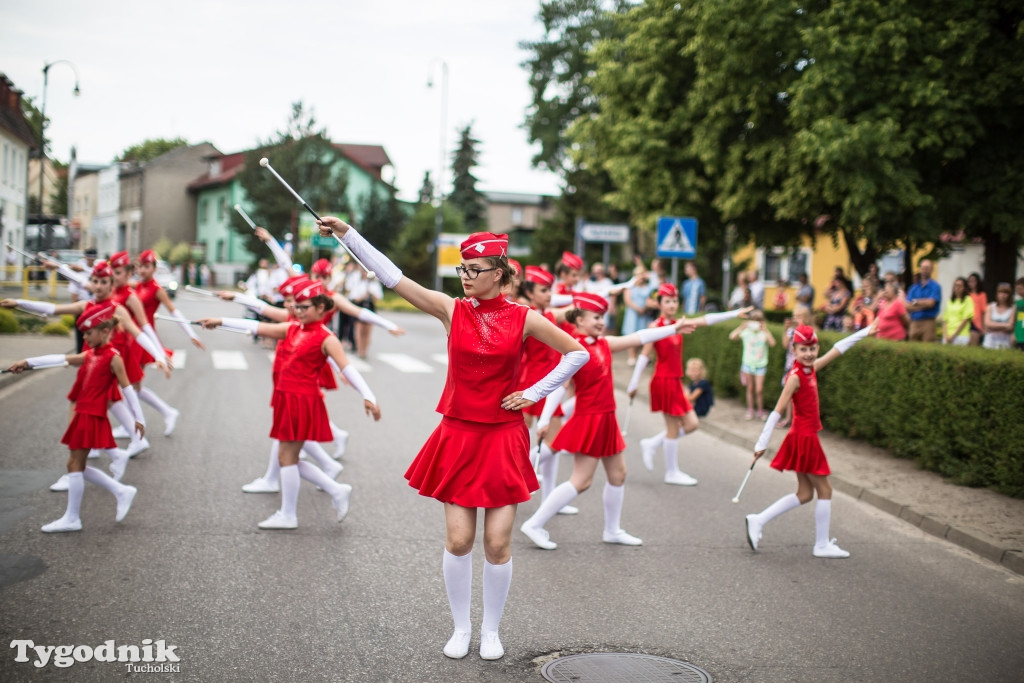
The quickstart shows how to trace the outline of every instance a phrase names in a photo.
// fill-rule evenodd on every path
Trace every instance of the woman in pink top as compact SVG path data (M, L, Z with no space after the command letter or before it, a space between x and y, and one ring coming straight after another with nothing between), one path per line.
M884 288L878 299L876 312L878 321L877 332L877 338L899 341L905 341L907 337L907 329L909 325L909 316L906 310L902 294L899 289L897 277L893 272L887 272L884 278Z
M974 314L970 328L970 340L969 345L974 346L980 345L984 327L984 315L988 305L987 294L985 293L983 283L980 274L975 272L970 274L967 279L967 284L968 294L973 301L974 309Z

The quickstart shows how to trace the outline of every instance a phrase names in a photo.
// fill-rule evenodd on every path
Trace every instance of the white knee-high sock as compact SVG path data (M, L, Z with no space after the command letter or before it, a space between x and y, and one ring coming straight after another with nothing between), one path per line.
M135 430L135 421L129 408L124 401L120 401L111 405L109 410L130 435L130 439L133 444L142 439Z
M546 444L542 444L541 451L540 472L542 477L541 488L541 501L545 500L551 493L557 485L558 472L559 466L559 457Z
M497 633L510 586L513 570L512 560L498 566L485 561L483 572L483 598L484 604L481 633Z
M63 518L69 521L80 520L80 507L84 491L84 477L82 472L70 472L68 475L68 493L67 506Z
M163 417L166 417L173 413L175 409L170 406L160 398L157 394L147 387L140 387L138 394L139 398L160 412Z
M764 524L776 517L788 511L800 506L800 502L796 494L789 494L779 499L759 514L758 516L762 524Z
M318 442L312 441L305 441L302 446L302 451L315 461L320 468L324 468L334 464L334 461Z
M569 480L557 486L541 504L537 511L524 524L538 528L543 528L548 521L557 514L559 510L577 497L578 492Z
M816 536L816 546L826 546L829 542L829 534L831 507L831 500L826 500L818 499L816 503L815 512Z
M664 452L665 466L666 475L679 472L678 461L678 439L670 439L665 437L662 444Z
M663 430L643 440L649 443L655 449L659 447L664 443L667 434L666 430Z
M568 419L574 412L576 401L576 396L574 395L562 403L561 407L563 411L563 421Z
M300 484L300 479L299 468L294 465L280 467L281 512L287 516L292 517L297 516L297 501Z
M442 565L444 580L454 624L454 630L469 633L471 629L471 620L470 616L472 585L472 551L462 556L455 556L445 548Z
M83 473L84 480L103 488L112 494L117 494L126 486L118 482L101 470L87 465Z
M340 489L340 484L330 479L322 470L308 462L300 461L298 464L298 470L300 477L312 483L332 495L336 494Z
M266 471L262 478L267 481L274 482L278 480L280 471L279 456L279 441L273 439L270 451L270 456Z
M605 521L605 529L606 533L613 534L617 533L621 527L621 514L624 496L624 484L620 486L616 486L606 483L603 492L603 501Z

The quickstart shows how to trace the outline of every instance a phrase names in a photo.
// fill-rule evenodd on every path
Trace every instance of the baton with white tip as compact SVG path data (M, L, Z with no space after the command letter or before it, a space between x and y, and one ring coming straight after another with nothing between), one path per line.
M192 325L203 327L203 324L197 321L189 320L183 320L162 314L157 313L154 314L154 318L178 323L185 322ZM248 335L249 333L244 330L241 330L219 326L218 329L222 329L228 331Z
M739 503L739 498L756 464L756 459L750 467L747 472L735 496L731 501L733 503Z
M627 436L630 422L631 414L633 403L633 397L630 397L627 410L626 416L624 422L621 432L622 436Z
M191 285L186 285L185 289L190 292L210 297L219 298L216 293L211 291L195 287Z
M70 364L66 361L60 363L41 365L33 367L29 367L25 368L25 371L32 370L38 370L54 368L59 368L66 367ZM3 369L0 374L13 373L10 369Z
M254 231L257 227L255 223L239 204L235 204L233 208L236 212L240 214L247 224L248 224Z

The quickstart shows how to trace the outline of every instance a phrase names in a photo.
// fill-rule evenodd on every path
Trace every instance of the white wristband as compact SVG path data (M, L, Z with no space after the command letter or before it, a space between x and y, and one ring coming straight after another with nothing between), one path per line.
M149 336L144 331L140 331L140 334L135 339L136 343L146 351L152 357L159 362L164 362L165 354L163 350L157 347Z
M244 294L236 294L233 301L254 310L257 314L262 314L264 309L267 305L267 302L250 295Z
M640 354L635 364L634 371L627 388L627 393L632 393L638 389L640 378L649 363L649 359L645 354Z
M277 264L286 271L291 272L293 264L291 259L277 241L271 235L271 239L266 243L273 255Z
M128 404L131 409L136 422L138 422L144 426L146 424L139 401L138 395L132 386L130 385L122 388L121 390Z
M156 347L162 351L160 358L154 356L154 360L161 360L166 361L166 352L162 343L151 324L146 323L141 329L153 343ZM151 351L149 355L152 355Z
M868 335L870 328L865 328L836 342L833 347L837 349L841 354L846 352L855 344L863 339Z
M358 318L361 322L365 322L379 326L389 331L393 331L398 329L398 325L365 308L360 308L360 312Z
M54 314L56 305L50 302L16 299L17 307L32 313L37 313L49 316Z
M641 343L645 345L665 339L678 333L674 324L652 328L646 328L633 333L640 338Z
M765 423L763 430L754 447L754 453L767 449L771 436L777 424L781 417L779 413L773 410L768 417Z
M341 370L342 374L356 391L366 400L376 405L377 401L374 394L360 373L352 364L348 364Z
M226 329L236 330L246 332L253 334L258 334L259 321L250 319L228 318L223 318L220 326Z
M61 366L67 363L65 354L49 354L42 356L27 358L26 362L31 369L37 369Z
M563 308L572 305L573 299L571 294L558 294L552 293L550 303L550 307L555 308Z
M736 318L740 315L740 310L732 310L729 311L705 314L704 318L707 325L712 325Z
M198 336L192 328L189 320L184 316L180 310L176 309L174 310L173 317L178 323L186 334L193 340L199 340Z
M568 380L585 364L589 361L590 355L586 350L572 351L564 355L556 367L537 383L523 391L522 397L535 403L549 394Z
M383 254L374 247L353 228L349 228L341 239L344 245L350 249L354 255L358 257L367 268L372 271L381 283L388 288L393 288L402 278L402 271Z

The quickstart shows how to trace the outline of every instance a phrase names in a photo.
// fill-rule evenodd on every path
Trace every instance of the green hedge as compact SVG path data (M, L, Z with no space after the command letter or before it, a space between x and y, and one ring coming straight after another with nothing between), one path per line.
M1024 497L1024 353L868 339L823 370L818 380L823 425L829 430L888 449L897 457L911 458L923 468L943 474L959 484L990 488L1015 497ZM737 323L728 323L700 329L685 338L685 358L703 358L717 395L738 397L745 393L738 377L742 344L727 337ZM782 325L768 324L778 343L769 353L769 366L765 384L765 408L773 408L781 391L781 379L785 356L781 345ZM823 354L843 334L819 331Z
M0 309L0 334L12 334L17 333L19 329L19 325L17 317L13 312L7 309Z

